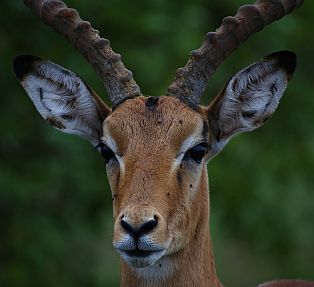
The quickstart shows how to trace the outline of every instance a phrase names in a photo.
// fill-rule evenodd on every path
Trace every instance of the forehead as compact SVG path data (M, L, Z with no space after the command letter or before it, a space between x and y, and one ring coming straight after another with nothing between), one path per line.
M128 100L122 104L107 117L103 126L105 138L110 137L114 139L120 149L124 150L129 147L141 145L149 146L172 145L176 150L180 144L189 136L193 134L201 136L204 131L205 116L203 110L195 111L188 106L177 99L172 97L138 97L133 99Z

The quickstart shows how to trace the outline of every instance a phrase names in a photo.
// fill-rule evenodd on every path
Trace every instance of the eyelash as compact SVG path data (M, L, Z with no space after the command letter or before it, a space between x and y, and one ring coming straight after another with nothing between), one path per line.
M205 142L203 142L189 149L185 154L183 158L183 160L193 160L195 163L200 164L208 151L208 144Z
M101 142L98 144L98 148L99 148L103 158L104 158L105 162L107 163L113 159L116 159L115 153L105 144Z
M200 164L201 162L208 150L208 145L205 141L189 149L185 154L183 158L183 160L193 160L195 163ZM101 142L98 145L100 152L106 163L106 164L110 162L112 159L116 159L115 153L105 144Z

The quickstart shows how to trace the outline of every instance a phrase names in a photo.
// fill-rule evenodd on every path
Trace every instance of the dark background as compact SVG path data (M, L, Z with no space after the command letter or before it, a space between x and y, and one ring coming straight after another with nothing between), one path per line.
M31 54L47 58L78 73L107 101L102 84L84 59L62 38L45 25L18 0L1 0L0 25L0 210L0 287L38 287L119 286L119 259L111 244L112 230L112 212L110 192L105 173L104 162L89 144L78 138L55 131L43 121L14 77L11 66L13 58L19 54ZM211 227L219 277L226 286L256 286L259 282L279 278L307 278L314 281L314 141L313 54L314 50L313 29L314 1L307 0L300 9L253 36L225 61L210 82L203 99L204 105L210 101L236 71L269 53L283 49L295 51L299 58L297 70L276 113L269 123L257 131L239 136L232 140L222 153L209 164L209 174L211 194ZM115 51L122 54L125 65L133 71L136 80L146 95L162 95L173 78L176 67L185 65L189 51L199 47L205 33L216 29L224 16L234 15L238 7L247 1L207 0L181 1L175 0L125 1L101 0L93 1L73 0L66 3L79 10L83 19L90 20L103 36L110 40Z

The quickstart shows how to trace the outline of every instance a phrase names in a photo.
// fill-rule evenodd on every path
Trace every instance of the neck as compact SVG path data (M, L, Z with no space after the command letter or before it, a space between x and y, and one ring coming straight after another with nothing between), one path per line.
M203 174L195 202L202 202L203 206L197 209L193 208L193 210L200 210L193 235L190 241L184 248L173 254L165 256L153 265L142 269L136 269L129 266L121 259L121 287L157 287L166 286L181 287L185 286L212 287L223 287L216 275L215 266L209 229L208 218L209 203L207 173L206 168Z

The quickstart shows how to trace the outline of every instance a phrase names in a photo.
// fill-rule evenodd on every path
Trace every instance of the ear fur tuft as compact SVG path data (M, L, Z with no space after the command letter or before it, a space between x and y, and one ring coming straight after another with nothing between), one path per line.
M265 59L274 60L276 61L277 67L282 68L287 72L288 80L290 80L296 68L297 62L297 57L295 53L290 51L284 51L286 50L282 51L275 52L265 57Z
M33 71L34 63L42 60L41 58L29 55L20 55L15 58L13 62L13 67L15 74L20 81L22 81L26 75L32 72Z

